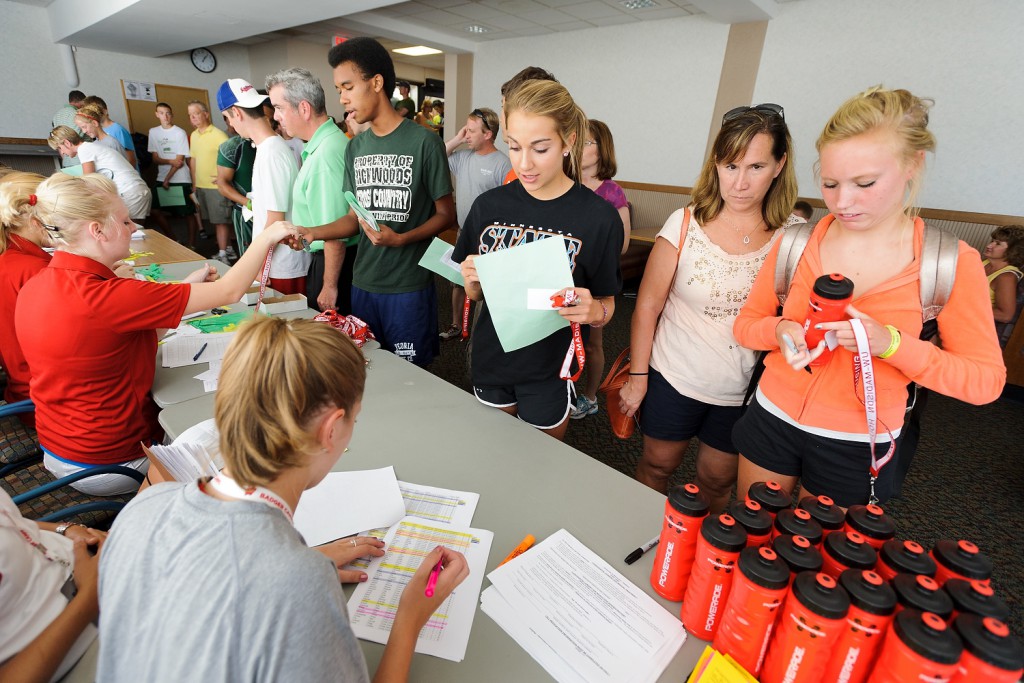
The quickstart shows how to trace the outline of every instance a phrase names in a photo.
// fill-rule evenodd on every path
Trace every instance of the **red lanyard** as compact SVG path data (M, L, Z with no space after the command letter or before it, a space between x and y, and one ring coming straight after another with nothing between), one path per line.
M222 473L208 481L211 488L221 494L234 499L260 502L281 511L285 515L289 522L293 522L293 512L288 504L283 501L278 495L268 489L258 486L242 489L233 479ZM200 482L201 491L204 485Z
M582 373L586 359L580 324L575 322L570 323L572 337L560 373L560 379L576 381ZM554 297L553 306L558 308L576 305L578 297L573 289L567 289L564 295ZM578 364L578 368L575 374L570 375L572 359L575 354Z
M1 511L9 520L13 526L24 541L31 547L38 552L48 561L57 563L70 570L72 565L66 560L52 555L46 546L32 538L27 531L26 532L6 509Z
M471 305L471 298L467 295L464 300L462 318L461 340L466 340L469 336L469 320Z
M861 320L855 318L850 320L857 344L857 352L854 356L854 390L856 394L858 380L863 382L864 402L871 456L870 473L870 491L869 504L877 504L878 500L875 494L874 485L881 470L893 457L895 450L895 441L889 428L882 422L882 426L889 437L889 448L881 459L876 458L877 412L877 405L872 358L868 336Z
M254 310L254 315L259 312L259 309L263 302L270 270L273 252L276 245L270 247L267 254L260 278L260 288L258 300Z

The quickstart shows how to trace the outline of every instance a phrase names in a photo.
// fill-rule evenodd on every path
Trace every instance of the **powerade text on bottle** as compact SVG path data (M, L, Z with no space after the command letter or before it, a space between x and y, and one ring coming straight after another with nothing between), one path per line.
M847 592L850 598L850 609L846 617L846 628L841 632L822 680L846 683L864 683L867 679L895 613L896 597L892 588L875 572L851 569L846 571L840 576L839 583Z
M794 580L770 644L761 677L761 683L820 683L839 635L845 626L845 618L849 608L849 597L833 578L823 573L803 572Z
M691 573L682 605L681 619L686 629L701 639L710 641L714 638L729 596L735 572L735 564L741 550L745 548L747 540L746 531L727 513L709 516L702 522Z
M671 488L666 501L663 526L651 575L651 583L654 590L665 599L678 602L683 598L690 573L701 520L708 515L709 500L696 484L689 483L685 485Z

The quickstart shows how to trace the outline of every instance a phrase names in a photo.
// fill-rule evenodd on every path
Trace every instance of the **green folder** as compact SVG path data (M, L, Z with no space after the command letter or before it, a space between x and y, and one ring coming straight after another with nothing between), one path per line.
M183 188L179 186L173 186L169 188L165 188L161 184L156 186L158 202L161 208L165 208L177 206L185 206L186 204Z
M73 176L83 176L83 168L80 163L75 165L62 168L61 171L66 174Z
M454 247L436 236L429 245L418 265L438 274L459 286L464 286L464 280L461 274L460 265L453 262L451 258Z
M557 235L530 243L489 253L477 258L475 262L485 300L501 345L506 352L517 350L547 337L557 330L569 326L569 322L560 316L556 310L533 310L528 307L531 290L557 290L574 286L564 239Z

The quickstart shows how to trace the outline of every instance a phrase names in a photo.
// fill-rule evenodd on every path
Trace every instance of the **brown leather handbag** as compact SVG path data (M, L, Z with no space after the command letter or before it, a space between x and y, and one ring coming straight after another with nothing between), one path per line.
M626 416L620 407L619 394L621 389L629 379L630 367L630 349L628 345L618 356L600 386L599 391L605 395L605 404L607 413L609 417L611 429L615 436L621 439L628 439L632 437L638 424L639 418L639 410L632 416ZM690 221L691 211L687 208L684 212L677 249L677 266L669 292L671 292L678 269L678 264Z

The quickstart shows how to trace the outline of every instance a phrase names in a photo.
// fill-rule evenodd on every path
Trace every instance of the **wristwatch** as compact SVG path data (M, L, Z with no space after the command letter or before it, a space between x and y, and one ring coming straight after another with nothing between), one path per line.
M64 522L56 527L55 532L60 535L65 536L68 529L73 526L79 526L83 528L88 528L84 525L76 522Z

